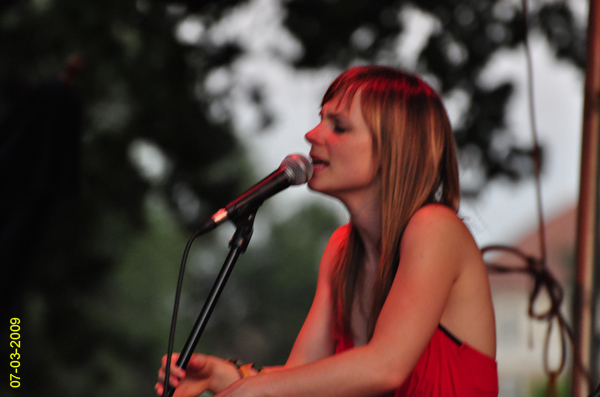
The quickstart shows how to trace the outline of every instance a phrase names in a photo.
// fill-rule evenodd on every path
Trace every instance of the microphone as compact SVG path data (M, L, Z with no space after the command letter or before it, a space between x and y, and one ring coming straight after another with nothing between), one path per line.
M306 183L312 175L313 171L313 167L310 161L302 155L298 154L291 154L284 159L278 169L256 184L226 206L218 211L202 224L197 232L202 233L208 232L228 220L234 220L239 216L245 214L248 210L252 210L258 208L267 199L292 185L300 185Z

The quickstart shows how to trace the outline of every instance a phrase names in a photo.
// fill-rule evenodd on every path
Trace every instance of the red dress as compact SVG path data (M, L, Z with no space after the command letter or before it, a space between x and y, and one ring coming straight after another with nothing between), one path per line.
M400 388L390 395L396 397L498 397L498 379L496 362L490 357L459 341L439 325L412 372ZM344 336L338 339L336 354L355 347L350 337Z

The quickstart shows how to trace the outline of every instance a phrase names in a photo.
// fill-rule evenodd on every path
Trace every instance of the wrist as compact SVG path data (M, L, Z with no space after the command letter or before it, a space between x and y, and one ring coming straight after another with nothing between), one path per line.
M232 362L213 356L213 371L210 382L210 390L215 393L217 393L223 390L241 378L241 376L236 366Z
M257 375L262 371L263 367L255 363L249 363L245 364L240 360L236 358L229 358L227 361L231 362L237 369L241 378L244 378L252 376Z
M259 366L253 363L248 363L250 364L244 364L239 367L238 370L242 378L244 378L252 376L257 375L261 372L262 368Z

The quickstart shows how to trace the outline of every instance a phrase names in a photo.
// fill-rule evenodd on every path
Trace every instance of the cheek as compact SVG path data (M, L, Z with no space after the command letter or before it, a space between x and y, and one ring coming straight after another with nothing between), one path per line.
M358 166L365 172L373 173L378 167L378 162L371 145L369 141L368 143L360 146L355 152L354 157Z
M379 165L374 161L376 160L372 159L367 166L368 170L367 173L367 177L370 179L375 179L379 174Z
M370 181L377 175L378 165L370 152L366 150L362 150L362 151L356 154L351 160L348 169L348 174L364 182Z

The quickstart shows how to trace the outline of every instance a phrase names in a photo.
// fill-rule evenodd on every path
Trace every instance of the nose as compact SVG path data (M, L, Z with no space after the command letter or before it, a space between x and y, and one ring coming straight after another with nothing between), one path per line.
M310 144L315 145L319 143L321 141L318 129L319 129L319 125L317 125L317 126L307 133L305 134L305 138Z

